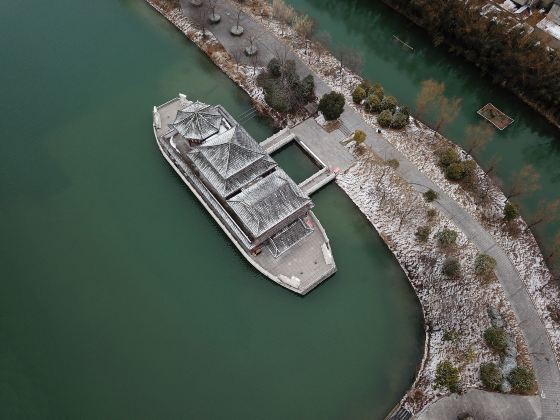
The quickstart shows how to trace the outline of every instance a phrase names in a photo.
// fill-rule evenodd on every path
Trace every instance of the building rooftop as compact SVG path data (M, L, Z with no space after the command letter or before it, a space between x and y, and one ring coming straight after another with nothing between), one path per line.
M226 198L277 165L254 139L240 126L234 126L228 130L211 137L202 144L193 148L187 155L202 175L216 190L222 197Z
M228 203L243 224L254 237L261 235L281 221L303 208L312 204L310 199L291 179L285 172L278 168L274 172L247 188L229 200Z
M560 5L556 4L552 7L557 8L556 12L558 16L554 15L553 10L544 18L537 24L537 27L549 35L557 40L560 40Z
M202 141L219 132L222 122L222 116L215 107L196 101L191 103L184 108L179 110L173 122L170 127L175 129L182 136L188 140Z
M547 16L548 19L552 21L558 25L560 25L560 0L557 0L553 5Z

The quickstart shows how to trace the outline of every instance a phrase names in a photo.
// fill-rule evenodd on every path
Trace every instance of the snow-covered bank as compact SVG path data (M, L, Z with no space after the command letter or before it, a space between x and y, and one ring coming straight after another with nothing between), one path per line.
M467 156L466 152L418 120L415 120L403 130L382 129L386 139L425 174L437 185L471 214L480 224L484 226L505 251L518 272L544 324L558 363L560 367L560 324L551 318L551 308L560 308L560 290L548 268L537 241L523 219L518 220L520 235L514 238L502 225L503 210L506 200L505 195L477 164L476 170L479 182L488 192L487 202L483 205L477 205L473 196L458 184L447 180L439 166L434 151L443 146L455 147L463 157ZM354 104L351 93L362 79L344 66L340 77L340 61L331 54L311 42L305 42L292 28L277 21L272 16L272 8L267 2L258 7L242 6L243 10L271 31L275 36L291 46L297 56L325 81L331 88L344 94L348 105L361 114L365 121L374 128L379 128L375 115L365 112L362 106Z
M479 377L480 364L486 362L499 362L499 357L488 348L481 334L492 325L487 312L488 307L498 308L508 325L507 329L516 339L521 364L529 366L528 350L510 305L498 281L484 283L474 274L474 261L479 251L451 221L439 213L430 218L427 211L433 207L426 203L422 196L392 170L388 168L385 162L364 146L352 147L358 162L338 177L336 182L356 204L372 224L394 254L408 277L419 298L423 308L428 337L427 348L423 365L411 390L404 398L405 407L415 414L431 401L450 392L435 387L434 381L437 364L444 360L449 360L460 369L461 384L462 388L482 386ZM446 227L459 233L456 246L447 251L440 248L434 236ZM462 275L458 278L447 278L441 271L444 260L450 256L457 258L460 262ZM420 242L415 234L419 226L430 226L431 232L427 242Z

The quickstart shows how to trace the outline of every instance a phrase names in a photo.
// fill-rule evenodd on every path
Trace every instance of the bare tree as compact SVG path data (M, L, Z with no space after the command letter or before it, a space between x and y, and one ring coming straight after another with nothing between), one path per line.
M427 109L435 104L439 103L442 97L445 90L445 84L437 82L431 79L422 82L420 91L418 95L416 103L416 107L417 115L420 117L425 113Z
M318 56L318 61L320 64L321 60L321 55L325 52L329 50L329 47L331 42L331 38L329 33L324 31L321 31L314 35L313 39L315 43Z
M253 70L253 75L255 75L257 66L258 66L258 62L259 60L257 55L255 54L251 56L250 55L250 59Z
M202 38L206 38L207 16L208 11L205 3L201 1L200 3L192 13L191 18L194 24L202 33Z
M339 76L341 80L341 84L343 84L343 67L346 67L356 73L360 73L363 62L362 56L356 51L348 48L343 48L338 51L337 55L340 63L339 70Z
M522 169L513 176L512 184L506 197L508 200L514 197L531 193L537 191L540 187L540 174L536 171L532 165L525 165Z
M400 202L395 208L398 215L399 221L398 230L400 230L403 223L413 211L417 209L417 205L409 194L404 194L404 200Z
M482 150L494 135L494 130L489 124L484 121L476 125L468 125L465 130L465 134L467 149L467 153L471 155L474 153Z
M208 8L210 12L209 18L212 23L218 23L220 19L221 18L219 14L216 14L216 10L218 2L218 0L208 0Z
M236 70L238 73L239 69L239 66L241 63L242 58L244 54L244 52L240 49L233 49L233 50L231 54L236 64Z
M286 69L287 65L288 62L293 60L293 58L291 58L290 51L289 51L287 46L285 45L284 44L283 48L274 50L274 54L280 65L282 70L281 73L282 82L285 82L286 73L284 70Z
M542 223L549 223L554 221L558 219L559 215L560 207L560 199L556 199L550 202L540 201L537 212L534 216L531 222L526 226L525 232L526 232L535 226Z
M387 160L383 160L381 164L382 164L382 169L381 174L378 178L375 185L375 188L378 189L381 183L388 173L395 171L398 168L400 164L398 160L396 159L389 159Z
M256 56L256 55L258 51L257 46L256 44L258 40L258 36L256 34L252 33L247 38L248 46L245 50L246 55L249 56Z
M235 24L231 27L230 32L231 35L238 37L242 36L244 32L244 28L241 25L241 18L243 14L242 8L238 7L236 8L235 17Z
M240 28L240 21L242 14L243 13L241 8L238 8L236 15L236 28Z

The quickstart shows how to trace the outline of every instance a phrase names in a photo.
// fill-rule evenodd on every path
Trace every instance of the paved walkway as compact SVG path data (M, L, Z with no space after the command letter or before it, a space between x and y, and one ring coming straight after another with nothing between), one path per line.
M417 420L452 420L457 419L459 415L470 414L474 419L497 420L538 420L543 419L539 397L535 396L520 396L506 395L478 390L471 390L462 395L453 394L438 401L431 405L420 415L413 418Z
M519 326L525 336L532 359L541 394L543 419L560 420L560 371L544 327L517 271L505 252L483 227L471 215L439 188L424 174L410 162L381 135L368 125L358 113L347 106L341 118L343 124L351 130L360 129L367 133L367 143L376 153L385 158L395 158L401 162L397 172L418 190L425 191L430 188L439 193L438 208L458 226L481 251L494 257L497 261L496 271L519 322ZM210 29L228 51L237 53L247 45L246 36L253 34L258 35L259 55L262 65L279 52L290 51L288 47L264 28L260 23L248 17L242 18L241 24L245 29L245 34L241 40L230 35L229 30L234 24L236 7L227 0L221 3L220 11L223 21ZM328 85L291 52L289 57L295 60L298 73L302 75L311 73L315 76L316 93L318 97L332 90ZM188 13L192 10L185 0L181 1L186 4L184 10Z

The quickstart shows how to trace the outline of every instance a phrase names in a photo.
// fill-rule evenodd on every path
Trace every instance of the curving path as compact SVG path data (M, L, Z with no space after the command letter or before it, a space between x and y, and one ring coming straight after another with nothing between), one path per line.
M541 405L538 396L525 396L507 395L472 389L461 395L454 394L445 397L432 404L423 411L417 418L417 420L445 420L456 419L460 416L468 413L476 419L509 420L538 420L542 419Z
M530 352L539 387L543 418L549 420L560 420L560 370L544 326L521 279L519 274L505 252L479 222L435 184L381 135L368 125L358 113L347 105L341 119L345 127L351 130L360 129L367 133L367 144L380 156L398 159L400 163L397 173L422 192L430 188L439 193L439 199L437 205L469 238L481 251L494 257L497 262L496 273L516 315ZM222 16L222 22L218 25L209 28L226 50L239 56L239 52L247 45L246 36L252 34L257 36L259 65L264 65L279 52L289 51L290 56L295 59L298 72L303 75L313 73L315 80L317 97L333 90L283 43L258 22L246 16L241 18L241 24L245 29L245 35L241 38L230 36L229 29L234 25L237 8L229 0L223 0L219 12ZM187 0L181 0L185 15L195 13ZM249 59L243 56L246 64L252 65Z

